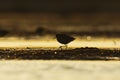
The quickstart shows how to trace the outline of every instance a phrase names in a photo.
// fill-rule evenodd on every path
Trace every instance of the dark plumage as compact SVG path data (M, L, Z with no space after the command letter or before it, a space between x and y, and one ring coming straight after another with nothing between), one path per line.
M75 38L67 35L65 34L56 34L57 41L62 44L64 44L66 47L67 49L67 44L74 40L75 40ZM61 49L63 46L60 46Z

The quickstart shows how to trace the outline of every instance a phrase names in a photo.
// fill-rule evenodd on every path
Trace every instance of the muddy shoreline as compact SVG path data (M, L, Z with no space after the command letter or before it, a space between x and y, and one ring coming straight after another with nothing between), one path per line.
M0 49L0 60L120 60L120 50L118 49L110 50L112 49L103 49L95 48L91 47L91 48L86 47L84 48L79 48L67 50L50 50L34 49L29 48L23 49Z

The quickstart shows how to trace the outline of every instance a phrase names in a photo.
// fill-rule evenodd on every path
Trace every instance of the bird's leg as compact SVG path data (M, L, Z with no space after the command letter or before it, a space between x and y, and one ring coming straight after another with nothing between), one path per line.
M63 47L66 51L68 47L66 43L64 46L60 46L58 49L62 50Z
M68 47L67 44L65 44L65 48L67 51Z
M58 49L62 50L63 45L62 47L61 45Z

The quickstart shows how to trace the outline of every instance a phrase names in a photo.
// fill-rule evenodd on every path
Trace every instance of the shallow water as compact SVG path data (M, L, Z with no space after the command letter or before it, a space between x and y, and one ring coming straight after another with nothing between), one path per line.
M41 47L46 48L57 48L62 45L63 44L61 44L51 37L54 37L52 36L45 36L47 37L42 37L42 40L41 37L35 38L36 39L31 39L27 40L22 38L14 37L0 38L0 48L24 48L29 47L34 48L38 47L36 48L40 47L41 49ZM101 37L97 38L89 36L85 38L81 38L80 36L78 37L79 36L75 37L77 39L72 42L68 44L68 47L74 48L87 47L91 47L106 48L120 48L120 38L105 38Z
M27 60L22 61L24 60L19 61L15 60L10 61L2 60L4 61L0 61L0 80L97 80L120 80L120 75L119 77L120 71L120 62L118 61L63 61L49 60L51 61L45 60L47 61L39 60L35 60L31 61Z

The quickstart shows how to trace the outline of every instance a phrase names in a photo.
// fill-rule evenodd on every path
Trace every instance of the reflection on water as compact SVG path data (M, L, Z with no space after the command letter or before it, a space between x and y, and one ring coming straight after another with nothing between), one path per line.
M6 38L0 38L0 45L1 49L3 47L7 47L16 48L14 47L20 48L33 47L31 48L38 47L57 47L61 45L61 44L56 41L55 38L47 37L42 37L42 38L40 37L36 39L30 39L28 40L20 38L13 37L10 37ZM105 38L92 38L89 36L85 38L76 37L76 40L70 43L69 42L69 47L75 48L78 47L91 47L106 48L120 48L120 39L118 38L109 38L111 39Z
M120 75L119 77L120 71L120 66L119 61L57 61L53 60L49 61L44 61L40 60L36 61L31 61L27 60L29 61L0 61L0 67L1 65L0 72L0 80L33 80L97 80L120 80Z

